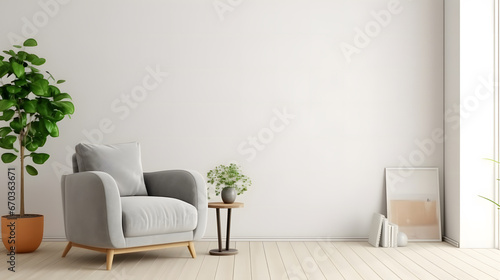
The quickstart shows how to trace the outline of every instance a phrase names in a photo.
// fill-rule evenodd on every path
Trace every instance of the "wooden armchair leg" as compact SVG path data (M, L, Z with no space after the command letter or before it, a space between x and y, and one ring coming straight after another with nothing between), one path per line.
M72 247L72 243L70 242L69 241L64 251L63 252L62 257L65 257L69 251Z
M111 270L112 265L114 256L114 250L112 249L107 249L106 252L107 257L106 268L107 270Z
M192 241L188 243L188 248L192 257L192 258L196 258L196 254L194 245L194 241L193 243Z

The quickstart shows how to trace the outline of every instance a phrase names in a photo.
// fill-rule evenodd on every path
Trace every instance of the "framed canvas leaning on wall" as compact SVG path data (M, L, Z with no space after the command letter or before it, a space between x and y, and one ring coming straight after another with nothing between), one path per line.
M409 241L442 241L441 226L441 218L439 188L439 173L438 168L386 168L387 217L390 222L399 226L399 231L404 232L408 237Z

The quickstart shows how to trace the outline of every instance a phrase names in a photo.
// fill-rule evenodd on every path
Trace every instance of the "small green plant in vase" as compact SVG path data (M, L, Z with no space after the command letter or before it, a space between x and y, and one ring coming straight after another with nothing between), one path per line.
M233 163L227 165L220 165L215 168L211 170L207 173L208 182L209 186L207 188L209 194L210 192L210 187L213 186L216 196L221 195L223 202L229 204L234 202L237 195L241 195L243 193L248 190L252 183L250 178L243 174L242 173L241 167Z

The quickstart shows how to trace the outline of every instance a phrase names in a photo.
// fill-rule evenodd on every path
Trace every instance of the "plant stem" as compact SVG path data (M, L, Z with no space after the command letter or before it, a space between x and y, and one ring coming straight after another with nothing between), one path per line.
M24 150L25 148L23 144L24 136L24 131L21 131L19 136L20 146L20 162L21 166L20 167L21 181L20 186L21 184L20 199L20 215L22 218L25 214L24 203Z

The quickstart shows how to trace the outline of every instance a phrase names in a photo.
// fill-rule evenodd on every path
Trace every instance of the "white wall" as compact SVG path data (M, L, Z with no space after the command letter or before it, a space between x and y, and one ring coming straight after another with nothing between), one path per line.
M45 150L52 154L50 163L40 168L40 176L28 180L28 211L46 214L46 238L64 237L59 183L61 167L67 165L72 148L80 141L88 140L106 143L138 141L142 144L144 169L190 168L205 173L216 165L234 161L241 164L254 183L251 189L238 199L245 202L245 209L235 209L233 219L233 238L367 238L372 212L385 212L384 168L399 166L436 166L443 170L443 144L429 140L435 131L443 129L443 2L434 0L292 1L154 1L74 1L56 2L46 24L39 24L46 12L37 4L10 0L1 2L2 10L13 11L3 15L0 29L2 50L9 47L9 33L33 33L40 45L36 52L48 59L46 68L58 78L68 80L63 88L72 94L77 110L72 119L63 121L60 128L61 136L47 144ZM136 91L149 74L149 68L168 73L168 77L160 76L157 86L141 96ZM214 215L211 211L206 237L216 237ZM6 212L5 199L1 197L0 212ZM260 138L257 148L252 146L251 137ZM25 26L34 19L36 32ZM5 171L0 172L0 182L5 182ZM284 111L291 117L281 120Z
M494 52L494 26L493 1L483 1L461 0L461 1L445 1L446 13L446 62L445 66L446 82L445 120L447 137L445 162L446 182L446 235L459 243L462 248L489 248L494 246L495 207L477 195L494 198L494 165L483 158L495 158L494 135L494 84L493 80Z

